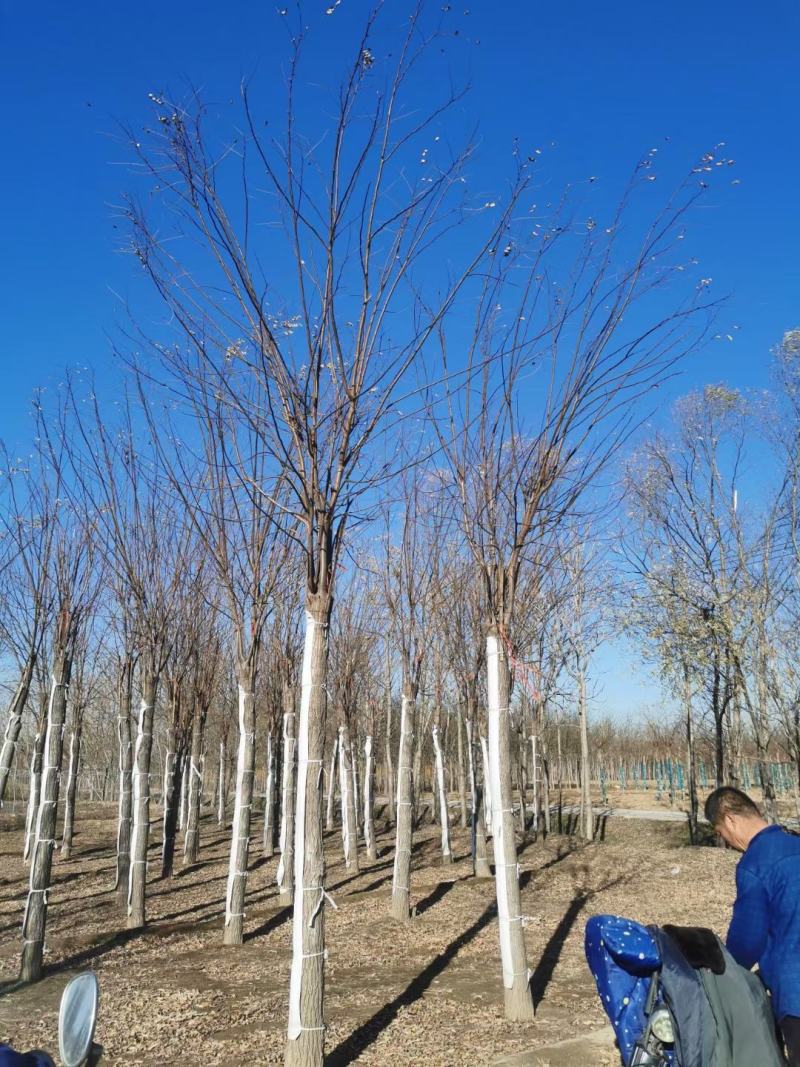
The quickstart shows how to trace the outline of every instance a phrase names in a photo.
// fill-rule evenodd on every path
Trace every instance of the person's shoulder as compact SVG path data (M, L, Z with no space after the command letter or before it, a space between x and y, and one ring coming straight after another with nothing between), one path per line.
M796 857L800 860L800 835L779 824L772 824L757 834L742 858L747 861L746 866L751 869L757 868L761 863L786 857Z

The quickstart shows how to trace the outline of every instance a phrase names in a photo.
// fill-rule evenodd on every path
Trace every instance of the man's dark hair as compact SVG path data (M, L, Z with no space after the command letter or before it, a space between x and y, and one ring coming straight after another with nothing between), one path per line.
M723 786L714 790L705 801L705 817L712 826L717 826L726 815L757 817L762 816L760 810L753 800L744 792L731 786Z

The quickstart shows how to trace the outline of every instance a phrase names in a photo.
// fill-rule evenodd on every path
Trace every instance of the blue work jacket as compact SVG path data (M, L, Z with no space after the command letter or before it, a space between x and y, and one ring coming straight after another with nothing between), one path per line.
M738 864L736 874L737 895L726 943L730 953L741 965L749 969L757 963L763 980L771 993L774 1014L778 1020L788 1016L800 1016L800 837L772 824L755 835Z

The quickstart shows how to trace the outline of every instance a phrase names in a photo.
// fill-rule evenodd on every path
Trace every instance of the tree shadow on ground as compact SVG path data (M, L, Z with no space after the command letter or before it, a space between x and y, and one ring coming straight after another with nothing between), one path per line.
M372 864L371 866L353 874L330 886L328 891L332 892L336 891L366 875L377 871L384 870L388 867L393 866L393 860L388 862Z
M559 961L565 943L576 921L588 902L598 894L628 880L627 876L621 875L592 890L578 889L544 948L531 978L530 984L535 1009L540 1005Z
M287 905L268 918L265 922L255 929L244 934L242 941L246 943L257 938L265 936L272 932L284 924L291 918L293 909L291 905Z
M392 871L369 883L364 887L353 892L354 895L359 895L374 891L393 879L393 869Z
M441 882L425 897L416 904L412 911L415 916L419 917L442 900L453 888L459 879L454 879Z
M325 1067L348 1067L392 1023L402 1009L409 1006L422 997L433 981L444 971L460 950L475 938L497 915L496 903L492 902L484 911L477 920L448 945L399 995L385 1005L369 1019L358 1027L325 1058Z

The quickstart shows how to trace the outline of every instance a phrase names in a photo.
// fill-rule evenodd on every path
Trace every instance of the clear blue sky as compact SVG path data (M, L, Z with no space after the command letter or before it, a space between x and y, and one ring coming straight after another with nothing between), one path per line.
M738 0L669 3L508 0L459 0L445 15L472 70L472 91L466 108L483 133L481 172L490 182L495 158L507 155L512 138L546 147L545 174L554 187L595 174L613 205L623 176L650 147L659 147L675 173L716 142L725 141L739 184L718 183L694 222L692 240L717 294L731 293L723 325L740 325L734 344L714 343L689 366L673 393L704 381L725 379L738 387L767 386L769 349L788 327L800 325L800 251L798 103L800 99L800 6L793 0L756 5ZM286 24L272 3L138 0L132 4L0 1L0 115L3 161L0 173L3 249L0 309L3 379L0 395L0 437L21 448L28 433L25 406L35 386L57 382L65 365L107 366L120 314L119 297L136 299L139 283L133 262L119 254L113 207L131 183L118 124L141 125L152 117L147 94L197 84L212 101L235 99L242 76L254 76L267 95L278 90ZM342 0L331 18L324 14L330 0L315 0L304 5L322 70L333 68L366 5L356 0ZM603 680L608 703L623 712L656 695L631 679L616 681L616 655ZM392 0L391 11L407 10L403 0Z

